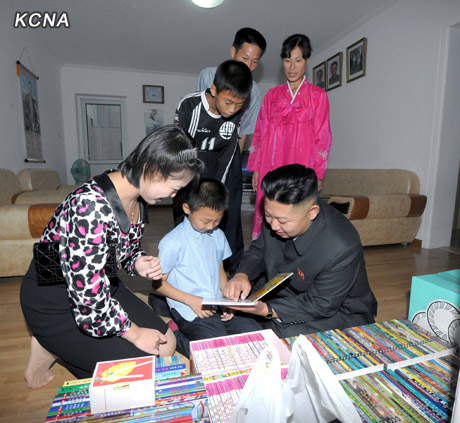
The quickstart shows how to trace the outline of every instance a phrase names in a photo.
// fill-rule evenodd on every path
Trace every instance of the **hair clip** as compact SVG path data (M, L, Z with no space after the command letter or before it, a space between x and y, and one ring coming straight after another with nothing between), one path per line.
M196 148L191 148L193 149L188 149L180 151L174 155L177 162L182 162L197 158L198 156L198 149Z

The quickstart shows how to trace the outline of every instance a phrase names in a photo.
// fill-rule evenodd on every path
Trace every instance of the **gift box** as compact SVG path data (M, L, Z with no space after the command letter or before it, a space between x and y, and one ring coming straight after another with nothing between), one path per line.
M412 279L409 310L409 320L416 323L441 338L454 344L458 345L460 330L460 269L428 275L414 276Z
M133 408L155 405L155 356L149 356L122 360L99 362L95 369L89 390L91 410L91 415Z

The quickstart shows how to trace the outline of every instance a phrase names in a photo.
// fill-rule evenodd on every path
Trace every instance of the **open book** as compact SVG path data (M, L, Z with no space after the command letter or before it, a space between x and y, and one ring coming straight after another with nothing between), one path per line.
M277 275L268 282L260 289L256 292L244 300L233 301L233 300L224 297L211 299L203 299L202 305L206 305L241 306L251 306L253 305L264 296L283 282L293 274L292 272L290 273L281 273Z

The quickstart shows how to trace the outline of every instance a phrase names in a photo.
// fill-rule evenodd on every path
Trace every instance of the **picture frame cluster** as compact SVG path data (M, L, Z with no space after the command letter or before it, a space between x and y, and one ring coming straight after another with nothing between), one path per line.
M313 68L313 84L328 91L342 86L343 64L343 53L339 52ZM366 75L367 38L365 37L347 47L346 52L346 82L348 83L353 81Z

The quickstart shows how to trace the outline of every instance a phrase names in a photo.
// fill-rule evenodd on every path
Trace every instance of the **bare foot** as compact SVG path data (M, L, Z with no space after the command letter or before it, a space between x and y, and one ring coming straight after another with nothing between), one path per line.
M31 340L31 352L29 361L26 369L24 373L24 377L29 388L33 389L41 387L52 381L56 377L50 369L51 365L56 361L53 355L40 345L36 338L32 335Z

